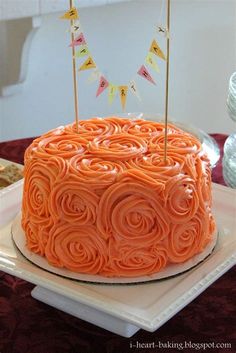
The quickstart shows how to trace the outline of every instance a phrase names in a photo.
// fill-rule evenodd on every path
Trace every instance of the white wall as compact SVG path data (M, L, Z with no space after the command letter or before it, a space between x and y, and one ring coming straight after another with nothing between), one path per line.
M228 116L226 109L226 101L229 77L236 69L236 0L208 0L172 0L171 27L170 99L170 116L177 120L188 122L209 132L229 133L236 130L235 126ZM67 31L68 23L58 19L59 13L43 17L43 24L34 37L31 48L27 79L23 91L8 97L0 98L0 139L5 140L37 135L54 127L71 122L74 116L73 107L71 53L67 46L70 41ZM100 69L114 84L124 84L132 78L136 79L142 98L141 103L130 94L127 103L126 112L139 111L164 114L164 96L165 66L159 61L161 71L159 75L150 70L157 83L155 87L135 74L143 62L151 41L155 35L155 27L159 20L161 0L136 0L126 3L81 9L80 17L89 46ZM84 119L92 116L113 114L121 111L119 98L110 107L107 103L107 96L104 92L99 98L95 98L97 84L90 85L86 82L89 72L79 73L79 102L80 118ZM4 50L1 43L0 51ZM165 42L161 42L162 48Z

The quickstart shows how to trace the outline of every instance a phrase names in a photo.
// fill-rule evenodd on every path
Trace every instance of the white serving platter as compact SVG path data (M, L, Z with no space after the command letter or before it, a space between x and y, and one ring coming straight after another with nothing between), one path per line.
M22 198L23 186L23 179L20 180L0 190L0 228L4 225L8 223L17 213L19 208L20 208ZM23 165L16 163L10 161L5 159L0 158L0 164L4 166L6 166L10 164L14 164L23 171Z
M23 256L14 245L11 235L12 221L0 230L0 270L24 279L46 290L46 297L52 291L52 296L48 300L48 304L55 296L55 302L62 299L61 304L68 302L74 305L72 311L68 306L66 311L74 314L76 302L81 310L77 314L83 318L80 312L86 313L86 309L90 308L93 314L89 321L101 326L101 321L107 319L108 326L114 323L128 323L133 330L123 335L129 336L140 328L153 332L161 326L194 299L236 263L236 190L213 184L213 196L214 212L220 231L216 247L213 252L206 260L187 272L172 278L160 281L129 285L125 284L119 285L94 284L79 282L53 274L41 269L30 262ZM119 333L120 331L110 327L111 331Z

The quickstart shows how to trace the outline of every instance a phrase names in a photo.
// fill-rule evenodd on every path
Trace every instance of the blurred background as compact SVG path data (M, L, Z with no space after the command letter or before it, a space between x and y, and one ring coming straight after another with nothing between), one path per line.
M39 135L52 128L72 122L74 118L71 51L68 46L70 42L69 23L58 18L68 9L69 0L0 0L0 141ZM236 0L171 0L170 84L170 101L169 114L172 119L191 124L209 133L217 132L229 134L235 130L235 124L228 116L226 102L228 91L229 79L236 67ZM156 82L156 87L136 74L139 68L143 64L151 42L155 37L165 53L165 39L158 36L157 25L165 23L165 0L162 12L162 0L75 0L75 4L80 10L80 20L88 45L99 68L112 83L119 85L126 84L132 79L136 81L142 100L138 100L129 92L125 112L143 112L160 115L164 115L165 71L165 63L158 59L160 74L156 73L150 67L149 71ZM86 70L78 74L79 104L79 119L122 113L118 95L113 103L109 105L106 91L96 98L98 82L89 84L87 80L92 70ZM78 66L83 63L84 59L78 59Z

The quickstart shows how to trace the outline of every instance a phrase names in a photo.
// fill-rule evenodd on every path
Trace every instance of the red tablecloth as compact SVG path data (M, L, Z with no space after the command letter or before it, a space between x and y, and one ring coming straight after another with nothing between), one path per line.
M206 343L213 345L222 344L218 348L206 349L206 352L236 352L236 297L235 282L236 268L234 267L179 313L154 333L150 333L140 330L131 339L123 338L61 312L33 299L30 294L34 286L28 282L0 272L0 353L117 353L176 352L180 351L187 352L203 352L203 349L198 349L197 343L201 344ZM0 143L0 157L22 163L24 150L31 142L32 138ZM223 184L221 161L213 172L213 181ZM213 134L222 150L226 135ZM152 348L153 342L160 347L165 346L170 348ZM150 343L149 348L142 348L142 343ZM186 343L193 348L180 349ZM223 348L223 344L231 345L231 348ZM136 344L139 348L131 348L132 344Z

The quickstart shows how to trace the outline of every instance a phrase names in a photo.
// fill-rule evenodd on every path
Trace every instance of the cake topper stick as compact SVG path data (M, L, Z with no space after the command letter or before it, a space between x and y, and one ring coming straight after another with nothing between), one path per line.
M77 82L76 67L75 48L72 44L72 56L73 74L73 78L74 96L74 101L75 117L76 129L78 133L79 116L78 101L78 93ZM75 37L73 31L71 31L71 41L73 44ZM70 8L71 10L74 6L73 5L73 0L70 0ZM71 19L71 26L73 26L73 19Z
M170 26L170 0L167 0L167 26L166 31L167 29L166 43L167 47L166 60L166 83L165 102L165 129L164 148L164 160L166 164L167 156L167 135L168 115L168 110L169 90L169 54L170 40L169 36Z

